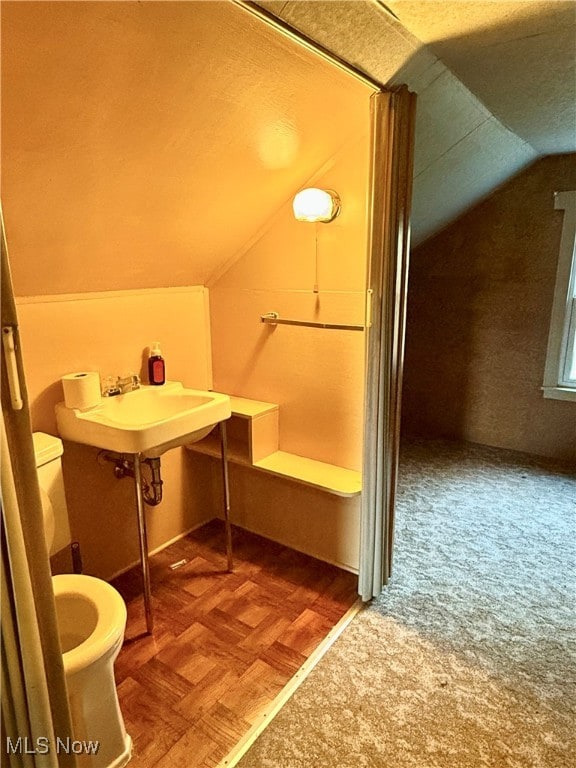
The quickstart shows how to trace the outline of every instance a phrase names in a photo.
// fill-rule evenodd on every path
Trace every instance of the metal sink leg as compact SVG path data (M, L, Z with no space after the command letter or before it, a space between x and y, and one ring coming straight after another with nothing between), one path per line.
M152 602L146 524L145 509L142 485L141 466L142 459L140 454L133 454L133 461L135 492L138 526L140 557L147 633L152 635L154 623L152 608ZM227 444L226 425L223 420L219 424L221 447L222 471L224 506L226 553L227 559L227 570L232 573L233 567L232 538L230 515L230 500L227 455Z
M227 559L227 568L228 572L233 572L232 536L230 518L230 501L227 456L227 445L226 422L222 420L219 424L220 434L223 489L225 526L226 551Z
M147 634L152 634L153 630L153 617L151 601L151 589L148 552L145 511L142 488L141 467L141 458L140 454L134 454L134 477L140 551L145 613Z

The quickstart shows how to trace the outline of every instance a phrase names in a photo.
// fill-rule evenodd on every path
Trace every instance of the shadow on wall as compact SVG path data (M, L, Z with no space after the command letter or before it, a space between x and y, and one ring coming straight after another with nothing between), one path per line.
M476 297L482 293L482 281L473 277L467 285L455 278L443 279L439 276L423 278L418 269L414 267L409 284L403 410L403 430L409 435L455 437L459 435L466 421L467 403L467 381L473 347L474 305ZM421 256L417 250L412 257L415 263Z
M576 154L551 156L535 163L440 233L413 251L409 284L403 408L403 430L406 435L454 438L572 461L576 460L576 415L573 403L544 399L541 392L563 214L554 209L553 192L576 188Z

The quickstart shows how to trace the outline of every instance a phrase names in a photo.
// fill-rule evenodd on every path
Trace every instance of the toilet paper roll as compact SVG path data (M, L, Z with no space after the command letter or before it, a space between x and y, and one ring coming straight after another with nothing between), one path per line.
M63 385L65 405L70 408L85 410L99 404L101 399L100 377L98 372L78 372L63 376L61 380Z

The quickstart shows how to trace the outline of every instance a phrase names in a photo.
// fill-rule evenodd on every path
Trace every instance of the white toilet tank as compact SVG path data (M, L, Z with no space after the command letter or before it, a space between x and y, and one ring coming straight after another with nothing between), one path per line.
M50 556L71 545L71 538L67 507L62 473L61 458L63 451L62 441L57 437L41 432L34 432L33 438L38 478L45 512L47 543ZM51 519L53 515L53 540L50 542L52 524ZM51 506L51 511L46 506L48 502Z

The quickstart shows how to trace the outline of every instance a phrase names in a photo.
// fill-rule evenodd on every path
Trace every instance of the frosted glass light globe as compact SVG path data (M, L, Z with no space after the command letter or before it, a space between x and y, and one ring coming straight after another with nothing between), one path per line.
M306 188L295 195L293 202L293 209L295 218L300 221L313 222L330 222L337 216L340 210L340 199L336 193L332 191L315 188Z

